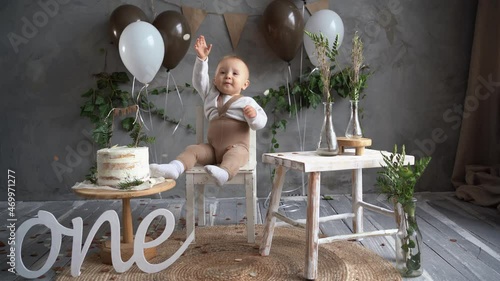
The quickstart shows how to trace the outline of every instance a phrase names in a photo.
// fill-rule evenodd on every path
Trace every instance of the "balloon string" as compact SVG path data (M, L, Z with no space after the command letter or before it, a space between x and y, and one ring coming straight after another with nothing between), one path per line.
M179 100L180 101L182 114L180 119L179 119L177 124L172 133L172 135L174 135L182 121L184 117L185 112L184 107L184 105L181 97L180 92L175 81L175 79L173 75L172 76L173 84L174 84Z
M132 89L131 94L133 100L134 98L135 83L136 79L134 75L132 86Z
M291 105L291 99L289 80L289 74L291 77L291 74L287 73L286 76L286 87L288 99L288 104L290 108L289 116L290 118L292 114ZM288 68L290 71L290 64L288 64Z
M146 91L146 96L148 103L148 111L150 122L151 130L153 134L154 132L152 117L151 110L149 100L148 90L148 86L146 83L145 93Z
M302 96L301 98L301 112L300 110L301 115L301 119L303 118L304 123L303 128L302 141L302 145L301 149L303 152L306 140L307 117L307 111L303 111L302 108ZM301 83L303 78L302 74L303 72L304 50L304 44L302 44L302 46L300 54L300 71L299 80ZM302 195L303 197L306 193L305 180L305 174L306 173L302 172ZM305 18L305 10L307 2L306 0L303 0L302 13L303 18Z
M303 147L301 131L300 127L298 106L297 105L297 99L294 98L293 101L294 101L295 109L295 114L297 125L299 136L299 147L301 151L303 151ZM288 68L288 72L291 78L291 68L289 64ZM290 113L292 112L291 110Z
M149 128L147 127L145 122L140 111L145 111L145 110L141 108L140 104L141 96L141 92L145 89L147 95L147 90L148 84L145 84L141 89L138 94L136 101L138 108L137 113L138 111L138 116L142 125L149 131ZM137 121L137 116L136 119ZM134 123L135 125L135 120ZM150 111L149 109L148 111Z
M166 92L165 97L164 110L164 114L163 118L165 122L166 121L166 117L168 101L169 81L170 83L170 71L167 71L167 79Z
M300 60L299 77L299 81L302 82L303 64L303 58L304 44L302 44L300 55ZM304 19L305 13L305 8L306 2L305 0L303 1L302 12L302 16Z
M140 103L141 92L146 88L147 88L148 84L144 84L144 85L140 90L137 96L136 101L137 104L141 104Z

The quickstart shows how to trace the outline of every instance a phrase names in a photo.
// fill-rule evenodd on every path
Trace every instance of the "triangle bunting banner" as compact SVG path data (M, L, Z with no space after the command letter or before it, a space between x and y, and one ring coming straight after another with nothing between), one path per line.
M207 14L206 11L205 11L201 9L184 6L182 6L182 12L183 14L186 18L189 23L191 30L191 34L195 35L197 31L201 24L204 20Z
M247 14L225 13L224 16L225 21L229 34L233 48L233 50L236 49L240 39L243 30L248 17L248 15Z

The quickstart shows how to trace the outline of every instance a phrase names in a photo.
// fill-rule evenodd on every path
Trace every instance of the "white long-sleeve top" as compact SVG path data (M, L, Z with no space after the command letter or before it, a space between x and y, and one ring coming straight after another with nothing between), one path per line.
M202 99L204 104L204 112L207 119L210 120L218 116L217 105L217 97L221 94L211 81L208 72L208 58L204 61L197 57L194 65L192 82L193 86L197 91ZM265 112L255 100L250 97L243 96L233 103L231 105L227 111L226 116L238 120L247 122L250 128L254 130L258 130L264 127L267 121L267 116ZM248 105L249 105L255 108L257 115L253 118L246 117L243 113L243 108ZM223 103L225 104L232 96L227 95L223 95Z

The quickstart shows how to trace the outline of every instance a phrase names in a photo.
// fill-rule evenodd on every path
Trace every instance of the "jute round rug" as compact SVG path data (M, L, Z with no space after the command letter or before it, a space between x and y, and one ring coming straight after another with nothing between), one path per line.
M152 274L141 272L135 264L125 273L116 273L112 266L101 263L97 255L88 256L82 265L81 276L76 278L71 277L69 268L64 269L58 276L57 280L87 280L91 281L110 280L166 280L170 281L221 280L304 280L303 275L305 252L305 231L296 228L282 227L275 229L270 255L266 257L259 256L259 241L261 237L263 226L257 226L257 244L250 244L246 243L246 231L244 225L232 226L200 227L196 229L196 244L192 244L184 254L172 265L163 271ZM402 280L395 268L386 260L355 242L341 241L332 243L319 245L318 280L350 280L363 281L378 280L382 281L395 280ZM161 263L170 257L180 246L180 241L185 240L185 233L175 233L158 248L158 256L149 263Z

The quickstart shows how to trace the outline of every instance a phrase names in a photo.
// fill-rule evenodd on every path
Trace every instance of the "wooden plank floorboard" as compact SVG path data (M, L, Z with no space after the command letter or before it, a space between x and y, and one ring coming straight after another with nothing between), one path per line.
M481 262L480 266L486 266L485 270L489 268L500 274L500 256L498 248L495 246L491 247L491 243L484 243L484 240L477 237L474 233L478 231L477 229L481 227L480 223L484 225L482 232L479 232L480 235L487 235L487 233L498 233L498 231L492 231L490 225L482 223L480 220L471 221L468 223L463 224L463 218L452 215L452 219L444 214L450 211L445 208L433 208L442 202L442 200L436 201L432 205L425 201L418 206L425 211L420 216L425 219L444 234L440 235L446 237L451 243L458 244L461 250L468 254L467 258L477 260ZM463 209L456 209L455 212L467 217L468 215L463 213ZM466 260L463 265L470 266L470 262ZM454 255L461 254L461 252L454 252ZM440 209L446 211L445 213L441 213ZM478 275L478 277L483 278L483 275Z
M467 243L464 238L459 233L455 233L452 237L448 236L451 230L449 226L441 222L428 213L423 204L417 206L417 216L421 218L418 222L420 228L424 236L424 241L427 246L431 248L443 258L448 263L464 276L468 281L477 280L500 280L500 274L494 270L482 261L473 253L464 248ZM451 239L457 239L456 243Z
M336 220L332 221L328 221L320 223L320 229L323 234L328 237L329 236L346 234L350 234L351 230L347 224L345 220ZM329 196L332 198L329 200L320 200L320 217L324 217L332 215L338 214L333 207L340 201L339 196Z
M500 252L500 230L500 226L490 221L487 222L483 216L478 217L475 213L470 213L468 209L464 208L457 208L455 204L445 199L439 201L435 200L427 202L430 206L454 222L454 223L462 228L467 228L468 231L489 247L493 248L496 252Z
M424 256L423 263L424 272L422 276L415 278L407 278L407 280L416 281L430 281L434 280L437 281L446 280L465 281L466 279L440 256L431 248L424 245L422 251L422 255ZM395 222L393 218L377 214L371 215L367 213L370 220L381 228L386 229L394 228ZM365 194L364 199L366 202L391 209L393 209L391 205L383 198L376 194ZM391 251L390 255L387 259L395 263L395 241L394 236L385 236L387 241L386 247ZM425 233L424 231L423 236L425 242ZM446 276L445 280L442 276Z
M16 201L15 209L14 211L17 222L22 222L29 218L36 216L37 213L41 206L43 206L44 202L36 201ZM0 214L0 218L6 218L0 222L0 229L4 229L8 225L8 221L6 220L9 216L9 212L8 205L7 201L1 201L2 212Z
M66 218L70 221L77 217L81 217L83 226L82 237L82 243L85 243L88 238L90 231L93 226L95 221L101 216L104 211L111 210L118 211L121 207L121 201L115 200L106 201L105 205L103 201L97 200L90 200L81 202L85 203L73 210L73 212ZM60 253L51 270L44 274L42 278L38 278L38 280L53 280L58 272L65 266L70 266L71 262L72 244L74 238L67 236L63 236ZM86 257L99 254L99 245L106 239L102 239L103 235L110 232L110 228L108 223L104 223L98 230L95 236L91 238L91 242ZM67 227L72 227L65 221L58 221ZM32 266L37 267L43 266L41 265L40 260ZM53 201L46 204L57 204L58 202ZM50 241L46 242L47 247L50 247ZM43 260L45 261L48 254L47 252ZM15 280L25 280L19 278Z
M23 262L29 269L34 270L41 268L47 259L51 241L51 234L50 229L43 225L36 224L26 234L24 238L22 250ZM69 216L77 207L82 205L85 202L77 201L62 201L57 204L43 204L39 209L52 213L57 220L63 225L68 226L70 220ZM19 227L25 220L18 222L17 226ZM30 219L25 217L23 218Z
M477 206L457 199L452 193L417 193L418 201L417 218L424 239L423 256L424 274L420 277L403 279L407 281L432 281L451 280L455 281L500 280L500 216L496 209ZM96 219L107 209L115 210L121 219L121 200L77 200L79 201L15 202L18 220L17 226L27 219L36 216L39 208L53 213L60 223L67 227L71 227L71 220L77 217L82 217L84 226L83 235L84 242ZM207 225L233 225L245 222L245 198L206 198ZM142 219L152 211L158 208L165 208L172 212L176 221L176 230L186 229L182 223L185 212L185 200L181 198L157 199L131 199L133 212L134 234ZM27 234L23 249L23 260L28 268L39 268L46 259L50 245L50 232L45 226L36 226ZM360 243L389 261L394 263L394 236L364 238ZM340 213L351 212L351 197L343 195L332 195L332 200L321 200L320 217ZM293 207L280 208L279 212L293 218L306 218L306 197L296 196L282 196L282 206L292 203ZM394 219L365 210L364 226L366 231L379 229L394 228ZM352 225L351 219L320 223L320 232L328 236L351 233ZM63 237L61 249L58 260L54 265L54 269L70 265L70 255L72 237ZM97 254L99 241L110 234L109 225L106 223L100 227L87 255ZM26 280L6 272L5 256L1 256L0 281ZM381 206L392 208L385 199L375 194L364 194L364 201ZM165 227L165 220L157 217L149 227L149 233L158 236ZM260 198L257 203L258 211L257 223L264 221L267 211L266 198ZM36 280L54 280L56 272L51 269L44 277ZM0 241L7 241L8 231L0 231ZM0 213L4 219L8 213L3 209ZM7 202L0 202L0 206L7 206ZM30 256L33 252L37 252L35 256Z
M383 237L368 237L370 238L365 238L360 241L362 245L368 248L384 258L390 259L394 257L394 251L385 246L381 246L387 244L387 239ZM339 196L339 200L333 207L337 213L352 213L352 199L348 196ZM372 214L365 211L365 217L363 221L364 231L372 231L379 230L366 218ZM352 219L344 219L344 223L352 230Z

